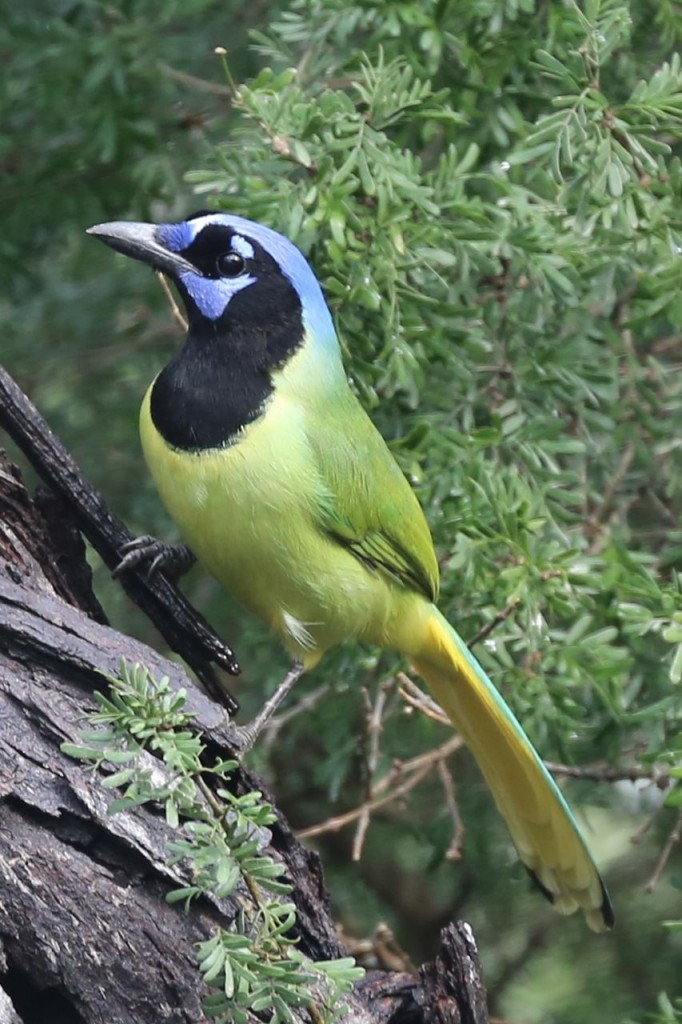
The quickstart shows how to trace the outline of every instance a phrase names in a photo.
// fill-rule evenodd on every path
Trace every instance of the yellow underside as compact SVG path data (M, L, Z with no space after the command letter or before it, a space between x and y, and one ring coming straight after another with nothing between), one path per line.
M279 634L287 650L310 669L326 650L344 641L358 639L412 654L421 648L430 607L424 597L399 585L387 573L371 572L350 552L322 530L313 513L327 497L307 443L301 405L281 392L269 405L267 415L251 425L237 444L224 449L191 454L170 449L151 423L148 392L141 411L141 437L146 460L163 501L197 558L228 590Z

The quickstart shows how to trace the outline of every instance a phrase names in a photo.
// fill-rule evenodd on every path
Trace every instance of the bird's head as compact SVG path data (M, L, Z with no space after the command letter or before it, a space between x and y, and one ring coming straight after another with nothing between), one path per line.
M248 424L261 416L277 390L308 396L345 380L335 329L318 281L301 252L294 244L273 230L245 219L223 213L199 213L180 223L152 224L121 221L96 225L88 230L115 250L144 262L172 279L185 306L189 327L184 346L156 378L150 390L150 410L154 426L172 447L195 451L231 444Z
M154 224L122 221L99 224L88 229L88 233L99 238L118 252L142 261L171 278L176 285L186 309L190 330L219 332L248 324L251 330L267 331L271 325L281 327L285 321L292 331L309 329L312 336L322 340L335 337L332 322L318 281L300 250L286 238L269 228L243 218L222 213L201 212L180 223Z

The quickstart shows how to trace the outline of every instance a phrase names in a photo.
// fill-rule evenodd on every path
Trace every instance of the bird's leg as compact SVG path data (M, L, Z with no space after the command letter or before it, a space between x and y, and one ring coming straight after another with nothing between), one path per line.
M174 580L178 578L190 569L197 559L187 545L166 543L148 535L143 535L123 545L120 550L122 559L112 572L114 578L145 563L150 563L147 573L149 577L162 570L165 575Z
M253 719L246 725L239 728L240 745L240 753L246 753L254 744L258 736L268 722L304 672L304 666L301 662L295 661L287 674L275 691L265 702Z

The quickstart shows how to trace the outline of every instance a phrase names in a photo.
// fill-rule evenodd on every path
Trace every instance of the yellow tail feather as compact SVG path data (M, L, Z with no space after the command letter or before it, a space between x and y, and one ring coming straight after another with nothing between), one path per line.
M606 889L568 806L513 714L461 640L435 608L428 627L428 643L412 663L466 742L484 775L522 861L534 879L559 912L569 914L581 907L589 925L594 931L602 931L614 924L613 912Z

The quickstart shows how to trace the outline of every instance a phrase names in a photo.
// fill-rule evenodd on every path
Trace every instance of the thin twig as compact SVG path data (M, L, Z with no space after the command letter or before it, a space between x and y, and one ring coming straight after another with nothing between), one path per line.
M370 819L370 812L369 807L372 796L372 773L370 765L370 746L372 739L372 724L373 710L368 687L363 685L361 691L364 712L363 717L364 728L362 737L364 757L364 783L365 795L360 814L352 847L351 858L354 862L359 861ZM375 738L379 733L375 727L374 732Z
M220 800L201 775L197 775L195 779L197 786L219 823L222 830L229 836L229 828L227 818L227 808ZM263 914L262 896L259 886L248 873L242 873L242 878L255 906L259 912Z
M180 84L197 91L228 98L232 96L232 91L229 85L225 85L200 78L188 73L175 68L163 61L157 61L157 67L165 77Z
M647 489L647 499L658 511L669 526L676 529L678 525L678 517L664 502L658 494L652 489ZM659 536L657 530L652 536Z
M409 956L398 943L392 930L385 922L378 922L372 940L372 948L382 968L386 970L401 972L407 972L416 976L419 972Z
M634 441L629 440L623 450L614 473L605 489L602 501L596 514L592 516L591 526L595 529L595 534L589 549L592 554L598 550L602 535L599 528L608 522L616 508L616 501L618 490L626 477L636 452Z
M417 769L411 777L387 794L371 801L368 805L364 803L350 812L330 818L319 824L302 830L296 833L297 839L309 838L329 832L336 832L357 819L368 809L370 813L406 795L428 775L433 766L429 764Z
M445 856L446 860L455 861L461 859L461 849L465 831L456 796L454 781L445 761L441 759L437 765L437 770L445 796L446 806L453 822L453 835Z
M645 837L650 830L664 805L662 804L647 816L643 824L630 838L630 842L634 845L636 845L643 841Z
M265 726L261 735L260 745L266 750L271 748L281 729L293 719L315 707L329 692L331 686L327 684L318 687L302 697L292 706L287 710L273 716Z
M680 810L675 823L664 846L658 861L649 881L645 887L646 893L653 893L657 887L659 881L676 845L682 841L682 810Z
M520 598L514 598L506 607L499 612L486 624L469 640L467 645L470 649L485 639L516 610L520 603Z
M604 765L580 766L544 760L545 767L555 776L593 781L599 783L612 783L620 781L647 781L664 792L670 785L669 769L655 765L649 768L627 767ZM398 692L407 704L427 717L442 724L449 724L449 719L436 703L426 694L405 674L401 672L396 677L400 685Z
M545 760L545 766L552 774L565 777L588 780L597 782L638 781L643 780L648 781L661 790L666 790L670 784L670 776L668 771L654 765L649 769L641 769L634 767L623 767L603 765L585 766L569 765Z
M390 679L380 685L377 696L371 716L368 722L368 733L370 741L368 763L370 778L377 769L380 751L380 740L383 724L383 717L389 692L394 687L394 680Z
M421 690L405 673L399 672L396 678L400 685L398 692L408 705L438 723L446 725L450 724L449 719L445 713L435 701Z
M682 336L678 333L659 339L653 343L650 350L651 354L658 356L672 352L676 354L680 352L682 344Z
M380 739L383 723L383 716L389 691L394 685L394 680L388 680L380 685L373 707L369 695L369 689L363 685L363 701L365 705L365 735L368 746L366 757L365 786L365 799L356 830L352 848L351 859L356 862L360 860L365 839L371 816L370 805L374 795L373 779L378 763L380 751Z
M463 741L458 735L454 735L447 742L432 750L404 762L397 761L391 769L374 787L375 794L382 793L407 775L412 776L381 797L376 795L369 805L369 811L372 812L400 798L413 789L433 768L439 761L447 758L463 746ZM364 801L359 807L318 824L297 832L297 838L309 838L330 832L335 832L360 818L366 805Z
M365 839L371 817L371 801L366 801L362 806L353 842L351 853L351 860L358 863L361 858Z
M174 318L185 332L188 328L188 323L178 305L165 275L160 272L156 275L167 298Z

